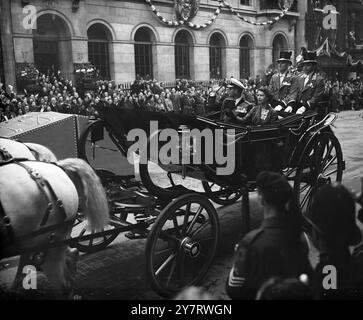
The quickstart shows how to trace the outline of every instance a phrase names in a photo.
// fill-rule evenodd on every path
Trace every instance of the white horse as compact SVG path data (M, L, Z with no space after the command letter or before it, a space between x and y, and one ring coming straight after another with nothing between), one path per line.
M46 162L56 162L57 159L53 152L44 146L39 144L31 143L24 143L14 140L0 137L0 149L3 148L14 158L19 158L24 159L41 161Z
M44 255L44 261L41 266L42 270L56 293L61 296L70 295L73 287L76 261L78 257L78 250L71 249L66 245L52 247L47 250L47 245L53 241L55 242L69 239L74 221L79 208L87 219L90 229L97 231L102 229L108 222L109 218L106 194L98 177L90 166L84 160L72 158L59 161L56 164L34 161L34 155L28 148L21 143L10 141L7 146L7 151L15 158L29 159L33 161L11 162L0 166L0 203L3 209L3 215L10 224L10 230L14 239L9 238L9 230L5 228L5 224L0 224L0 238L3 243L7 243L0 253L0 258L16 255L22 252L42 251ZM23 265L34 265L33 254L22 254L15 283L24 280ZM40 152L37 158L54 161L55 157L49 150L36 144L36 152ZM57 228L22 241L22 237L26 236L40 229L56 225ZM37 177L41 177L46 182L44 187L39 186ZM44 218L48 208L51 208L48 219ZM5 142L1 141L0 148L5 148Z

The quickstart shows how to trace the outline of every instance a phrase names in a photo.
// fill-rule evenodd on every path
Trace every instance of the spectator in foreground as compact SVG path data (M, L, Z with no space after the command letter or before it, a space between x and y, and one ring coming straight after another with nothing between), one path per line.
M193 286L189 287L188 287L180 292L174 299L175 300L213 300L213 297L206 291L202 288Z
M356 214L355 201L353 195L343 186L338 184L336 185L325 185L318 191L314 197L310 211L306 218L307 223L311 228L311 236L313 244L320 253L319 262L314 271L314 282L316 298L321 299L363 299L363 255L354 256L350 253L349 246L357 245L362 239L361 232L356 223Z
M257 294L256 300L313 300L313 294L311 289L308 284L303 282L305 277L303 274L299 279L291 278L293 279L272 278L267 281L262 285Z
M264 282L272 277L297 278L304 274L310 276L312 272L308 257L308 248L301 242L302 228L301 217L293 190L287 180L279 174L272 172L261 172L257 178L258 195L262 205L264 217L260 228L254 230L250 232L236 245L235 250L234 263L227 280L226 289L230 298L235 299L255 299L258 290Z

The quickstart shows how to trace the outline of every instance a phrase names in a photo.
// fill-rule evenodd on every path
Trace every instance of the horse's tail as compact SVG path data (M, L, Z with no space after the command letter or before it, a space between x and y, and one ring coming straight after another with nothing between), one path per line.
M44 146L39 144L31 143L24 143L33 154L37 161L48 162L56 162L57 160L56 156L54 154L51 150Z
M92 230L100 230L108 223L109 219L108 203L105 191L99 178L91 167L83 160L75 158L68 158L57 162L57 165L61 167L67 174L73 182L79 195L81 212L85 215Z

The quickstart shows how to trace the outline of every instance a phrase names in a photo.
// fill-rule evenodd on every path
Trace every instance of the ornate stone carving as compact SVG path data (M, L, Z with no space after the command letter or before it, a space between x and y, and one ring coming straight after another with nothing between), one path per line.
M175 9L176 15L179 20L188 21L193 18L196 14L199 8L200 0L175 0Z
M278 0L278 4L281 10L290 9L294 3L294 0Z

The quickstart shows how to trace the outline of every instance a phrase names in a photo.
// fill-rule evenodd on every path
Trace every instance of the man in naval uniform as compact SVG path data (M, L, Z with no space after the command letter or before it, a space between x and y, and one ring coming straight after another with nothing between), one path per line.
M290 66L292 65L291 57L292 51L283 51L280 53L280 57L277 61L278 65L278 72L273 75L270 81L269 90L273 96L273 100L272 105L276 111L280 111L288 107L292 107L296 104L296 100L298 91L297 80L296 76L289 71Z
M252 109L253 103L247 96L245 93L247 86L235 78L231 78L231 83L226 87L230 90L229 93L229 98L226 98L223 102L221 110L221 116L220 120L227 122L233 121L237 117L243 117Z

